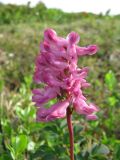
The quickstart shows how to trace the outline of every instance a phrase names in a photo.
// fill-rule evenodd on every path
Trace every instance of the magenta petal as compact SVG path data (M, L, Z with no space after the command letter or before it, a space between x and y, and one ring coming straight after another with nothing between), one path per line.
M34 94L42 94L43 90L44 89L33 89L32 92Z
M71 44L77 44L78 43L80 39L79 35L75 32L72 32L68 34L67 39L70 43Z
M69 105L69 103L66 99L65 101L61 101L53 105L48 109L44 108L39 108L37 114L37 120L40 121L47 122L45 121L50 121L60 118L64 118L66 115L66 110Z
M34 89L33 92L32 101L36 103L36 106L41 106L41 104L45 103L52 99L56 97L59 91L59 89L55 88L45 87L43 91L43 89L39 90L41 89Z
M86 118L88 120L95 120L99 118L95 115L93 114L92 114L91 115L87 115Z
M94 54L98 51L98 47L95 45L89 45L87 48L87 50L89 54L89 55L93 55Z
M81 86L82 88L86 88L91 86L91 84L89 83L82 83Z
M74 104L75 111L79 114L82 114L88 116L86 115L90 115L98 111L98 108L93 104L88 105L84 100L80 99L79 101L79 99L75 101Z
M99 109L95 104L91 103L89 105L90 109L91 108L95 111L93 112L98 112L99 110Z
M95 45L90 45L87 47L80 47L76 46L76 51L79 56L89 55L93 55L94 54L98 51L98 47Z
M44 39L48 41L49 42L56 42L56 38L57 36L56 32L52 29L46 29L44 32Z
M43 121L43 122L47 121L46 118L48 114L48 109L44 108L45 107L40 107L39 109L38 107L36 120L39 121Z

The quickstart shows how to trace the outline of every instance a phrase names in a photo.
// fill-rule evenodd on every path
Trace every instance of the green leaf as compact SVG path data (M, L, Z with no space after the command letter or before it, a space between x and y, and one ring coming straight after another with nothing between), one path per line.
M7 143L7 147L10 151L11 156L13 159L14 160L15 160L16 156L16 154L14 148L8 144Z
M115 149L114 147L115 159L117 160L118 157L120 157L120 144L116 144Z
M21 107L17 106L16 109L16 113L21 120L26 121L30 118L36 119L35 118L35 114L36 116L35 112L36 114L35 107L29 106L27 108L23 109Z
M18 135L20 136L12 137L12 141L11 139L12 143L12 148L14 149L15 153L15 155L18 155L25 151L25 150L27 147L28 141L28 137L25 135Z
M110 106L115 106L118 101L116 97L114 96L110 96L112 97L108 97L108 101Z
M22 107L16 106L16 113L19 118L23 120L24 120L24 109L20 108Z
M7 154L3 154L0 156L0 160L12 160L11 156Z
M106 155L110 153L109 149L106 145L102 144L101 144L99 148L97 149L96 153L99 154L105 154Z
M30 75L28 75L24 77L24 80L27 88L30 88L32 81L32 76Z
M3 118L1 121L2 127L3 130L5 134L10 135L11 135L12 131L12 128L10 123L8 119Z
M105 76L105 82L109 90L112 91L116 88L117 82L117 80L113 71L109 71Z
M2 91L4 86L4 81L2 80L0 80L0 91Z

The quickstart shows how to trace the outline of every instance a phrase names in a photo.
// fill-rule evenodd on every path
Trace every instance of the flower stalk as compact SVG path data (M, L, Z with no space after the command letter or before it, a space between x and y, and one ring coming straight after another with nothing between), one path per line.
M37 107L37 113L36 120L40 122L47 122L52 121L56 119L63 118L67 116L67 121L69 133L70 141L70 160L74 160L74 139L72 121L72 114L73 110L79 114L85 116L87 120L96 120L97 118L96 113L99 109L95 104L91 103L87 103L87 99L84 95L82 91L85 88L89 87L91 85L86 81L86 77L88 74L89 69L86 67L82 68L78 68L78 58L83 56L95 54L98 50L98 47L95 45L90 45L86 47L82 47L78 46L78 44L80 37L76 32L72 32L68 34L66 38L59 37L56 32L52 29L49 28L44 31L44 38L40 45L40 53L36 60L35 70L33 79L36 84L44 84L44 88L37 88L32 91L33 93L32 100ZM46 104L51 100L57 98L57 102L46 109Z
M70 160L74 160L74 135L72 121L72 112L70 106L67 108L67 122L69 133L70 147Z

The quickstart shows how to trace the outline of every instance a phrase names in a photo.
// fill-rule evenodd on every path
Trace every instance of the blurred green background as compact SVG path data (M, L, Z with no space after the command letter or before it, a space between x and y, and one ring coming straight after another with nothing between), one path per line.
M91 84L90 88L85 90L84 93L88 98L91 101L95 102L100 108L100 112L98 114L98 120L93 122L85 120L82 116L74 114L73 120L75 139L75 160L120 160L120 81L120 15L112 16L109 15L109 11L107 11L105 15L100 14L98 15L84 12L80 13L64 13L63 11L56 9L47 9L43 3L38 3L35 8L30 8L29 3L25 6L7 5L0 4L0 160L69 160L69 140L66 119L58 120L48 123L35 123L35 113L36 111L34 105L31 101L31 91L35 86L32 81L32 77L34 70L34 64L36 55L39 53L39 44L43 37L43 32L47 27L52 28L57 31L58 34L65 37L70 31L76 31L82 37L79 45L84 46L91 44L97 44L100 49L96 55L92 56L83 57L79 59L79 67L89 66L90 70L88 80ZM53 103L51 100L50 105Z

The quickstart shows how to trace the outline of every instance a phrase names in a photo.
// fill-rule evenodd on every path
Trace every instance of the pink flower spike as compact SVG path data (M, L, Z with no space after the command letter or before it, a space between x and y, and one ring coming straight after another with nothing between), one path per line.
M64 117L66 113L65 108L66 110L66 105L63 105L63 99L68 102L68 98L71 105L73 104L73 107L78 114L82 114L86 116L92 115L97 112L98 112L98 108L94 105L92 104L88 105L86 102L87 100L85 96L83 94L82 89L83 89L90 86L90 84L86 81L86 77L88 74L88 68L86 67L82 68L78 68L77 61L78 63L78 56L91 55L96 53L98 49L99 48L95 45L90 45L86 47L80 47L77 45L80 39L79 35L75 32L73 32L69 33L66 39L61 37L57 36L56 32L52 29L49 28L45 30L44 35L44 39L42 43L41 41L40 48L40 53L37 58L36 61L35 65L34 82L38 84L42 83L46 86L42 89L37 89L33 90L33 95L32 100L38 108L39 107L38 116L41 121L46 121L53 120L55 119ZM51 100L54 98L57 98L58 102L58 103L54 105L47 109L40 106L43 106ZM61 112L61 107L63 111L61 115Z

